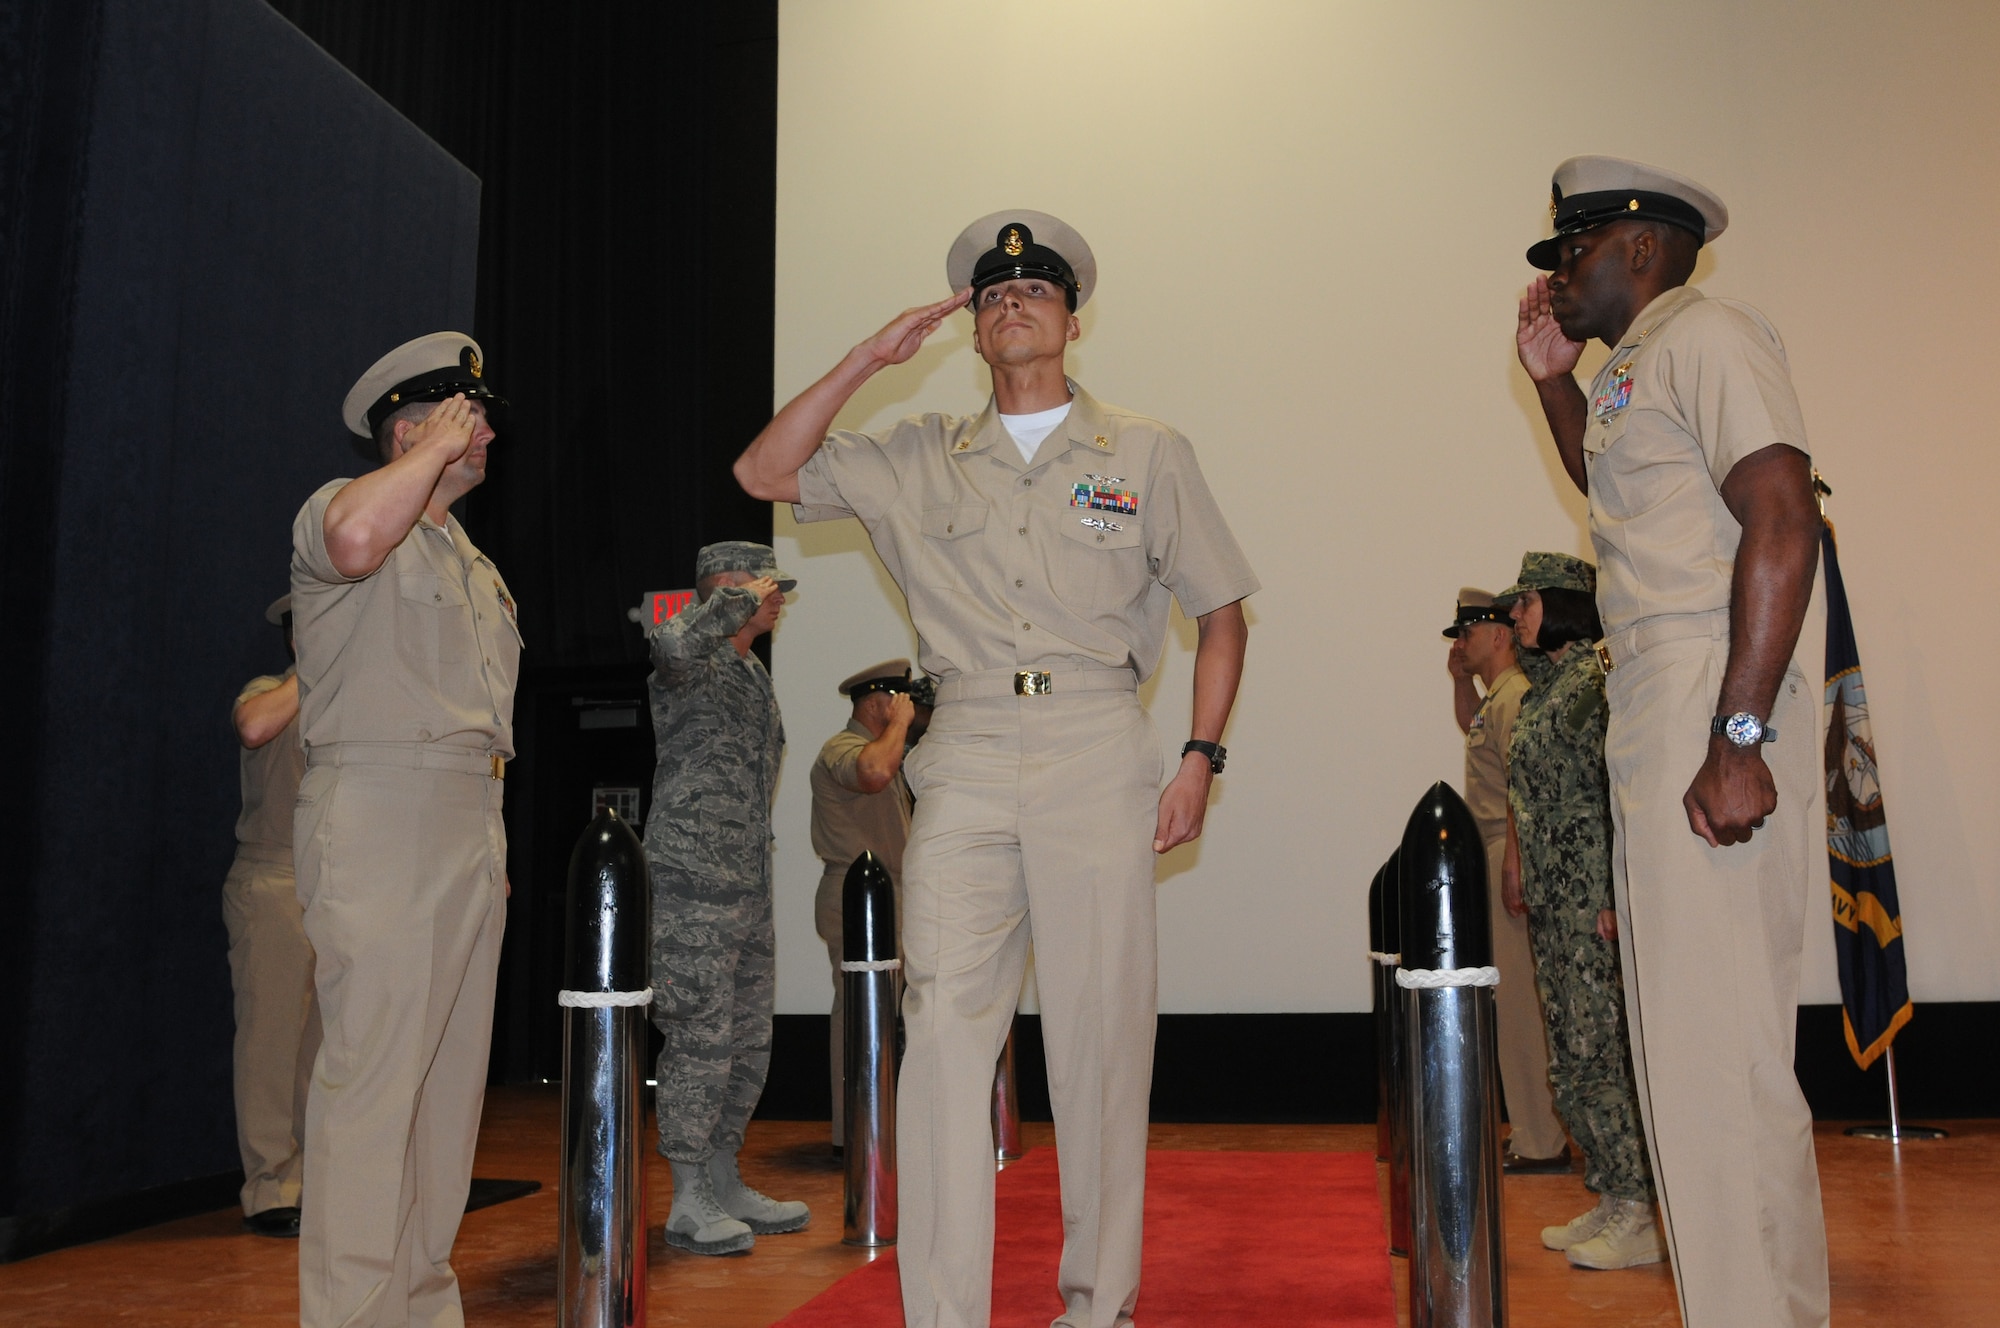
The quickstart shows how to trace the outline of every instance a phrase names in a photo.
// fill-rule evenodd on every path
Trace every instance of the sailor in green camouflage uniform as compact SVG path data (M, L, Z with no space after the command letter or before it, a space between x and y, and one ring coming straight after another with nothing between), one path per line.
M779 571L769 546L736 540L704 547L697 556L697 603L647 632L654 669L649 685L656 743L655 787L644 838L651 888L651 1018L666 1040L656 1068L659 1151L671 1161L676 1192L664 1235L667 1243L701 1254L732 1254L750 1249L755 1235L798 1230L810 1221L806 1204L774 1201L742 1183L736 1158L769 1069L775 977L770 812L785 737L770 678L749 645L772 627L794 582Z
M1602 668L1591 644L1600 634L1594 602L1595 568L1577 557L1554 553L1525 554L1518 582L1494 600L1509 607L1519 638L1519 663L1530 683L1514 726L1509 753L1509 798L1537 982L1549 1028L1549 1073L1558 1112L1586 1153L1585 1186L1600 1198L1593 1211L1542 1232L1546 1247L1563 1250L1577 1266L1611 1268L1658 1262L1665 1255L1654 1217L1655 1190L1639 1118L1623 1002L1612 888L1612 828L1604 753L1607 713Z

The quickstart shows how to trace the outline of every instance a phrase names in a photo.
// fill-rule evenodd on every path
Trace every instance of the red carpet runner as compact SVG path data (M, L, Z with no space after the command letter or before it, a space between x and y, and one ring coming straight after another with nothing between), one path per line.
M1395 1328L1393 1298L1374 1160L1364 1153L1156 1152L1149 1153L1144 1266L1136 1319L1141 1328L1295 1328L1304 1324ZM1045 1328L1063 1309L1055 1290L1061 1228L1055 1150L1040 1147L998 1175L993 1328ZM894 1253L848 1276L784 1319L775 1328L885 1328L902 1323Z

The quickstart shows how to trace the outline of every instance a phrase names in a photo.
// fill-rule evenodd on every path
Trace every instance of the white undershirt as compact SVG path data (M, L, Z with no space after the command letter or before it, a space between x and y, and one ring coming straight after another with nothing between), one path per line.
M1025 462L1031 463L1041 443L1064 421L1073 403L1065 401L1061 406L1035 413L1016 415L1001 414L999 418L1019 450Z

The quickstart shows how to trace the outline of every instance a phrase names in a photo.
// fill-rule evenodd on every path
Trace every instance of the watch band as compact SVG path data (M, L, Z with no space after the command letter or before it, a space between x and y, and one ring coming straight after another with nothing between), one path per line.
M1189 740L1184 746L1181 753L1183 757L1192 752L1198 752L1208 758L1211 774L1219 774L1223 772L1227 756L1226 749L1219 744L1202 740Z

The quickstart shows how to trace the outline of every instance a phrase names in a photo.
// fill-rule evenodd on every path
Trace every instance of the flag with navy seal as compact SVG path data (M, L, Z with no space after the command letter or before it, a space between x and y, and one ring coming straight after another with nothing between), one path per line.
M1888 1047L1914 1011L1908 992L1900 910L1865 688L1831 522L1822 531L1827 606L1825 703L1828 713L1825 759L1828 846L1835 939L1847 1044L1857 1064L1866 1070Z

